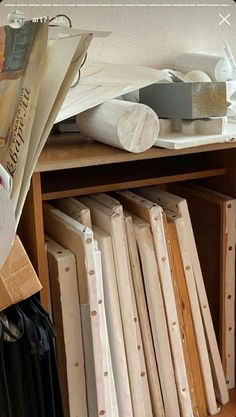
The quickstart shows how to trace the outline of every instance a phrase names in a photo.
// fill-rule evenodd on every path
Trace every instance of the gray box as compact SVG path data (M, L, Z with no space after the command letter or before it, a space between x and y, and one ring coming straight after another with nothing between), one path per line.
M222 82L175 82L173 83L158 83L150 85L139 90L140 102L147 105L153 109L160 118L171 118L190 119L214 117L218 117L225 116L227 108L226 91L226 84Z

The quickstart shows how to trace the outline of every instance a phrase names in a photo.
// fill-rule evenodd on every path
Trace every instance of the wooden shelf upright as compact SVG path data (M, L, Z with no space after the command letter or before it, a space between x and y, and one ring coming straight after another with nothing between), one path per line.
M229 194L236 198L236 143L215 144L180 150L170 150L158 148L153 148L143 154L133 154L92 141L74 134L63 134L50 137L37 164L25 206L20 227L21 236L29 255L42 283L41 301L47 309L48 303L48 280L45 267L44 230L43 223L42 202L59 198L137 187L154 184L164 184L177 181L196 180L202 184L210 186L215 189ZM224 417L236 417L236 390L232 390L230 403L223 407L219 416Z

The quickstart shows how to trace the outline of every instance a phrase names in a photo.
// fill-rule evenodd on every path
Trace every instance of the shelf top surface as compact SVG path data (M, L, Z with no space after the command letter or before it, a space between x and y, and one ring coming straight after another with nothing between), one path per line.
M71 133L67 134L59 134L50 136L39 159L34 172L42 172L91 166L125 162L174 156L198 153L219 150L236 148L236 142L199 146L192 148L173 150L161 148L153 147L149 150L143 153L136 154L127 152L101 143L96 142L84 137L82 137L76 133Z

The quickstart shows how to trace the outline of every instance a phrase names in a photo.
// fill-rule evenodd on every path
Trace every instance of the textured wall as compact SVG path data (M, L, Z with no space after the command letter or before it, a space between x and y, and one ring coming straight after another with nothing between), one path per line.
M229 40L236 57L236 30L233 24L236 20L236 6L234 2L229 0L221 1L228 4L232 7L138 7L54 7L19 7L29 17L40 15L55 15L61 12L67 13L72 19L73 25L85 29L109 30L113 33L106 39L93 41L89 51L91 57L98 60L119 63L143 64L158 68L170 66L172 57L183 51L191 51L222 52L222 45L225 40ZM7 13L14 8L4 6L13 2L9 0L1 3L1 10L0 23L4 23ZM224 23L219 27L220 18L218 12L225 16L230 13L231 27ZM199 1L205 4L210 3L216 4L216 1ZM178 3L172 0L164 0L163 3ZM17 3L26 4L28 0L18 0ZM90 0L90 3L100 3L105 1ZM88 3L88 0L81 0L80 3ZM38 0L32 0L30 4L35 4ZM126 1L132 4L138 0ZM49 4L49 0L43 2ZM67 1L66 3L75 3Z

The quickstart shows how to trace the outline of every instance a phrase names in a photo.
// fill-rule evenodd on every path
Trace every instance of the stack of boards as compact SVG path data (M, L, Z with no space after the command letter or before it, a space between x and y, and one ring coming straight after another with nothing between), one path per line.
M219 403L224 404L229 400L228 390L205 288L187 203L185 199L155 187L146 187L131 191L119 191L111 195L100 194L54 201L52 205L44 203L44 218L54 321L57 329L57 351L66 417L204 417L219 413ZM234 288L231 288L232 305L234 306Z

